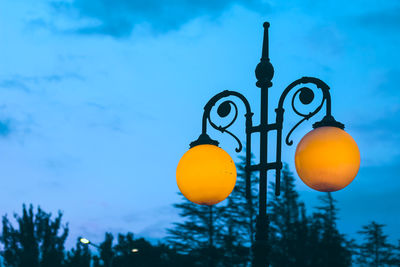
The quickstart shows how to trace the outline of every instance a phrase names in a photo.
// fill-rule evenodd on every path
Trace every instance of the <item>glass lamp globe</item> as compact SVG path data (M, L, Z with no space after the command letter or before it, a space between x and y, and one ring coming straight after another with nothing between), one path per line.
M215 145L205 144L197 145L188 150L179 161L176 172L176 180L180 191L189 201L202 205L214 205L226 199L232 191L236 182L236 167L230 155L222 149Z
M319 127L311 131L302 138L297 147L295 155L295 165L297 173L303 182L310 187L316 190L324 192L331 192L340 190L350 184L357 175L360 165L360 153L357 144L351 136L343 130L337 127L328 126Z

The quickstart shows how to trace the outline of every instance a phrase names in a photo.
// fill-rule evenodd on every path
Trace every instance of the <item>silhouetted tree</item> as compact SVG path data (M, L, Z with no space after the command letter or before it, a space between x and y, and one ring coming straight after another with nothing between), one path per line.
M400 241L399 239L396 247L395 250L395 254L394 263L393 261L395 267L396 266L400 266Z
M67 252L65 267L90 267L91 265L91 254L88 245L85 245L80 242L78 237L78 240L75 248L72 248L71 251Z
M28 210L23 204L22 216L14 214L17 224L16 229L5 215L2 220L3 226L3 231L0 240L4 248L2 254L5 266L22 267L57 267L64 265L64 243L68 234L68 227L61 225L62 214L60 211L57 217L51 219L51 213L45 213L39 206L35 215L31 204Z
M114 236L110 233L105 233L105 239L99 246L99 257L95 256L94 259L94 267L111 267L114 265L112 265L115 253L113 249L113 242Z
M270 221L269 241L271 245L270 261L272 266L307 266L304 257L307 255L302 252L307 242L308 226L307 218L305 214L305 205L299 200L299 196L295 188L295 179L289 169L287 164L284 164L281 177L281 195L277 196L271 192L270 196L272 198L269 203ZM271 183L271 187L275 187L275 183Z
M318 211L313 214L315 227L315 231L320 231L320 239L316 251L319 255L316 255L323 264L327 267L351 266L352 260L352 252L350 247L349 249L349 241L347 241L344 235L339 233L336 223L338 210L335 204L336 200L333 199L332 194L329 192L319 197L322 205L316 208Z
M180 266L176 253L167 246L163 244L159 244L154 246L149 242L142 238L134 239L132 233L128 233L127 235L118 234L118 242L114 248L115 254L113 262L113 267L124 267L128 266L145 267L150 266L154 267L169 266Z
M104 240L98 248L100 256L93 256L93 266L97 267L101 266L108 267L126 267L130 266L141 267L166 267L170 266L179 267L187 267L194 266L191 258L177 253L176 250L169 248L167 245L159 243L157 245L153 245L143 238L135 239L133 233L128 233L125 235L118 233L117 244L113 245L113 236L109 233L107 233Z
M257 184L257 177L254 172L250 177L251 179L252 185L250 189L251 194L247 197L246 192L246 181L245 158L244 156L239 156L240 162L236 164L237 172L237 179L235 187L233 191L227 199L226 204L223 209L222 215L222 219L224 226L222 230L222 242L220 245L224 255L223 262L223 266L247 266L251 258L251 249L254 242L255 226L255 220L257 212L258 202L258 198L256 186Z
M393 245L389 244L387 240L387 235L384 234L383 229L384 225L372 221L371 223L362 227L362 230L357 233L362 234L364 242L359 246L359 252L358 263L362 265L373 266L375 267L393 265L395 261L393 251Z
M168 241L176 250L186 254L190 253L194 263L199 264L199 266L218 266L222 256L216 245L221 242L215 238L220 238L221 230L223 226L220 221L221 216L220 215L223 211L223 207L199 205L191 202L185 198L179 193L183 199L183 203L174 204L174 207L180 210L179 215L185 220L182 222L174 223L174 229L167 229L169 235L168 237Z
M135 244L133 233L129 233L125 235L119 234L118 237L118 242L115 246L114 249L115 253L115 257L113 261L113 266L138 266L140 265L135 265L135 261L137 261L136 256L132 251L132 249L138 249ZM143 249L141 247L140 251L141 255L143 253Z

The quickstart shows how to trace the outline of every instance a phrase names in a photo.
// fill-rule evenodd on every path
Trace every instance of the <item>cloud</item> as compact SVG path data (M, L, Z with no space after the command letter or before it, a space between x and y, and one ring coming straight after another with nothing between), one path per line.
M30 76L14 75L1 80L0 81L0 88L18 90L26 92L31 92L30 86L35 84L39 84L43 82L56 83L64 81L62 80L73 79L83 81L84 79L82 76L74 73L68 73L66 74L54 74L42 76Z
M0 137L8 137L11 133L12 132L11 121L10 119L6 119L4 120L0 120Z
M0 81L0 88L13 89L22 90L20 91L28 92L30 91L27 85L22 80L18 79L6 79Z
M377 11L368 13L360 16L358 19L361 24L366 26L373 27L381 29L400 30L400 6L394 8Z
M389 112L388 111L381 117L374 119L352 122L352 128L363 134L360 137L360 147L363 157L364 165L368 166L369 165L378 166L390 162L394 162L400 155L400 150L398 145L400 141L400 122L399 118L400 114L400 108L396 108Z
M20 136L26 134L30 132L30 125L32 122L28 120L23 121L17 118L19 116L8 115L8 110L7 105L4 105L0 107L0 138L6 139L11 137Z
M72 1L62 0L52 2L52 7L58 13L65 14L71 18L81 20L83 24L76 27L73 32L84 34L94 34L107 35L115 37L126 37L130 35L135 27L139 25L150 28L153 32L163 32L178 29L183 25L193 19L204 16L211 18L217 17L227 9L234 5L241 5L250 8L257 6L258 11L268 6L261 0L205 0L201 1L187 0L168 0L164 1L152 0L143 1L139 0L76 0Z

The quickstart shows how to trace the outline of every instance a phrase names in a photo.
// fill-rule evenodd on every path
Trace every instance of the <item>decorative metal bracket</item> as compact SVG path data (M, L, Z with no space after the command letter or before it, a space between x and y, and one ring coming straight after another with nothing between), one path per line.
M285 89L280 98L278 106L276 110L277 116L277 120L278 128L283 128L283 111L284 113L283 105L286 97L292 89L302 84L313 84L322 91L322 99L319 105L313 110L308 113L302 113L296 108L295 101L298 98L303 105L308 105L314 102L315 98L315 94L313 90L306 86L300 88L294 93L291 101L291 105L294 112L298 115L303 118L296 124L293 127L288 133L285 139L286 144L290 146L294 143L290 138L291 135L298 126L306 120L308 120L319 112L322 108L326 101L326 115L322 121L318 122L313 125L314 128L324 126L333 126L338 127L343 129L344 125L336 121L331 114L331 98L329 90L329 86L318 78L310 77L303 77L293 82Z
M238 108L236 104L231 100L227 100L221 103L217 108L217 113L220 118L225 118L229 116L233 112L234 114L232 120L228 124L224 126L215 124L211 117L211 112L216 103L222 99L233 96L239 98L245 106L246 110L245 118L246 116L246 125L252 127L252 118L253 114L251 111L250 105L247 99L241 94L237 92L225 90L211 98L205 106L204 108L202 130L202 135L206 134L207 130L207 122L215 129L223 133L227 133L235 139L239 146L234 151L239 152L242 150L243 146L239 138L234 134L227 129L232 126L236 120L238 116Z

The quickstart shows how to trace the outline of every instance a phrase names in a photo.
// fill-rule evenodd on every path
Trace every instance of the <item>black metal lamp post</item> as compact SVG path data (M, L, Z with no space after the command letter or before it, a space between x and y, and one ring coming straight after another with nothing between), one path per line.
M311 77L303 77L291 83L283 92L279 99L278 106L275 110L276 114L276 120L270 124L268 121L268 89L273 86L271 81L274 75L274 69L269 59L268 34L269 22L264 22L264 35L261 62L256 66L255 74L257 79L256 86L261 89L261 104L260 125L253 125L252 117L253 115L248 100L241 94L234 91L224 91L211 98L205 106L202 121L202 133L198 139L190 144L191 149L200 145L211 145L218 146L218 142L210 138L207 133L207 125L209 124L215 129L223 133L227 133L236 139L238 146L235 151L239 153L242 149L241 141L231 132L228 129L236 120L238 113L238 109L235 103L230 100L223 101L217 108L217 113L221 118L225 118L230 114L234 114L231 122L225 126L218 126L211 120L211 111L218 101L227 97L236 97L244 104L246 111L245 117L246 121L245 129L246 135L246 194L248 201L251 201L251 173L255 171L259 171L259 209L256 224L256 232L255 243L253 249L253 255L252 266L257 267L262 267L269 266L268 248L268 234L269 222L267 214L267 172L270 170L275 170L275 194L280 195L280 180L282 165L281 157L283 120L284 110L283 105L287 96L292 89L300 87L299 89L294 91L291 103L294 112L302 118L289 132L285 140L286 144L290 146L294 143L290 140L290 136L294 130L303 122L309 119L319 112L325 104L326 108L326 113L321 121L312 125L314 129L321 127L332 127L344 129L344 125L334 119L331 113L331 99L328 85L319 79ZM303 84L312 84L322 91L322 99L319 105L308 113L303 113L298 110L295 105L295 100L299 99L302 104L307 105L311 104L315 99L313 90L306 86L299 86ZM251 161L252 133L259 133L260 137L260 163L252 166ZM268 133L271 131L276 131L276 157L275 161L269 161L267 157L268 139ZM185 196L187 196L178 181L178 185ZM339 189L330 189L326 191L334 191ZM355 166L356 172L359 168Z

